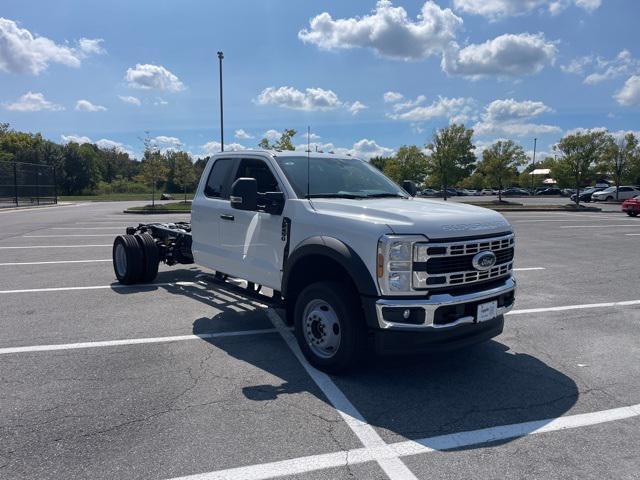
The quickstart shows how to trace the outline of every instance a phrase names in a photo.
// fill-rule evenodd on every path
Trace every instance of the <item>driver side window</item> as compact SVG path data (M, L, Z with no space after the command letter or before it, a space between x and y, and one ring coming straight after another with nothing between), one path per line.
M280 190L276 179L267 164L263 160L255 159L242 159L235 175L234 181L240 178L255 178L257 182L257 189L258 193L275 192L279 192Z

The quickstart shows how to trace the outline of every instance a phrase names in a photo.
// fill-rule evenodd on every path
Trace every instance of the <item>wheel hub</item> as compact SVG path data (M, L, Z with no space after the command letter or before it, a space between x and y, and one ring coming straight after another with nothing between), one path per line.
M315 354L324 358L329 358L336 354L339 347L341 339L341 326L337 315L331 306L323 300L312 300L307 306L304 311L304 335L308 345Z

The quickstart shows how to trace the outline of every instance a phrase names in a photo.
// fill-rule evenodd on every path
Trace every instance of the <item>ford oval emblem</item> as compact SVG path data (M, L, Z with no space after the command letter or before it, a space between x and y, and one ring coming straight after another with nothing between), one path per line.
M475 269L480 271L484 271L488 270L495 265L497 260L496 256L493 252L489 251L483 251L476 254L472 259L472 264Z

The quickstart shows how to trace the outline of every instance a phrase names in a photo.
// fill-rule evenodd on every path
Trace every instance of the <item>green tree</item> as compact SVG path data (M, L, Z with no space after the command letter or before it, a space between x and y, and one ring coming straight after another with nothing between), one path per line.
M445 201L447 197L447 187L455 184L470 175L474 168L474 164L476 159L473 151L475 147L472 143L473 130L465 128L462 124L452 124L434 133L431 143L426 146L432 153L427 162L427 172L429 176L430 183L441 185Z
M558 159L558 167L568 172L573 181L576 191L576 206L579 207L580 197L580 189L583 185L585 178L591 174L594 164L606 150L608 146L608 135L602 131L588 131L571 134L566 136L553 148L562 154L562 157Z
M184 193L184 202L187 203L187 187L192 185L196 179L194 165L186 152L177 152L175 155L175 165L174 180L177 185L181 187Z
M295 150L292 139L298 132L294 129L285 129L282 133L280 139L272 144L269 141L266 137L261 140L258 145L260 148L274 150L288 150L292 151Z
M158 181L165 181L167 177L169 170L164 161L161 153L157 148L147 143L145 150L144 155L140 165L139 176L139 180L152 187L152 206L155 206L155 193Z
M424 152L418 146L412 145L410 146L404 146L400 147L394 157L388 158L384 165L384 173L398 184L402 184L403 180L409 180L418 184L423 182L426 172L427 158Z
M394 158L392 157L385 157L377 156L370 159L370 164L375 167L379 170L383 172L386 164Z
M498 191L499 201L502 201L501 193L506 183L513 181L518 175L518 167L524 164L527 158L522 147L511 140L497 141L483 152L483 160L478 164L477 171L484 175L491 183L491 185L498 185Z
M618 190L624 179L627 179L634 156L638 154L638 140L633 133L629 132L623 137L616 140L610 135L607 138L607 146L600 162L602 170L613 177L616 188L616 200L618 200Z

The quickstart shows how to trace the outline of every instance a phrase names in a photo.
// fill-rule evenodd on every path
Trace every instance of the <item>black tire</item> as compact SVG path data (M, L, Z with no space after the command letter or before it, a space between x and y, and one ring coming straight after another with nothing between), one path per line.
M112 252L112 256L114 271L119 282L123 284L134 284L139 282L144 272L144 258L142 249L139 244L134 235L121 235L115 238Z
M140 280L145 283L149 283L154 281L157 275L160 261L158 248L154 239L148 232L135 236L143 252L143 272Z
M294 320L295 332L298 343L304 355L313 366L323 371L336 374L349 370L358 365L366 351L366 344L367 330L359 303L357 293L347 284L336 282L318 282L305 287L297 297L294 312ZM316 302L325 302L333 310L339 322L340 341L332 356L324 357L314 352L304 332L307 325L304 318L305 310Z
M612 196L608 196L606 199L606 201L613 201L614 198Z
M638 212L627 211L627 214L632 217L636 217L638 214Z

